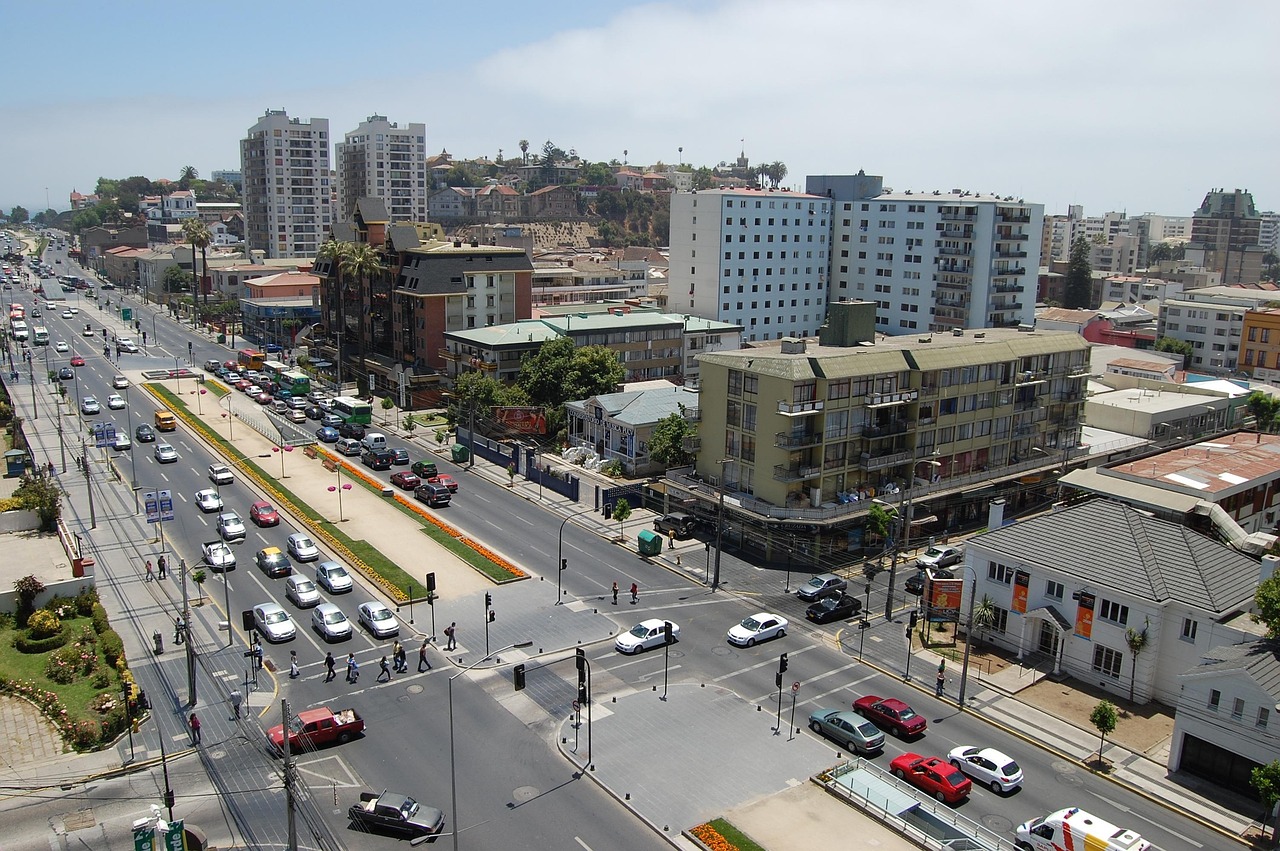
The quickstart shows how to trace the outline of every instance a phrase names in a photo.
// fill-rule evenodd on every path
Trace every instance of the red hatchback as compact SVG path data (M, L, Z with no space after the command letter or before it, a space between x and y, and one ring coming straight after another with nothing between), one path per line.
M416 474L408 471L400 471L390 476L390 481L397 486L403 489L412 490L420 484L421 480Z
M70 360L70 364L74 367L80 367L85 366L85 360L82 356L73 356Z
M946 803L955 804L968 797L973 783L959 769L939 757L926 757L912 753L905 753L891 760L890 769L894 775Z
M249 516L252 522L261 527L277 526L280 522L279 514L270 503L263 501L259 501L252 505L249 512Z
M452 494L458 492L458 483L449 475L445 474L441 474L436 476L428 478L427 482L431 484L442 485L446 487Z
M883 729L887 729L900 738L924 734L928 723L908 705L897 699L869 695L858 699L852 705L855 712L867 718Z

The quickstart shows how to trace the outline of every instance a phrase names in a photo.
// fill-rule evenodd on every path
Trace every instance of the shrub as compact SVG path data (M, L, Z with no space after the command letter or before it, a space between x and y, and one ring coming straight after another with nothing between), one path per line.
M91 608L91 615L94 631L100 634L109 629L109 619L105 609L100 603L94 602Z
M126 709L122 702L117 702L105 715L101 722L100 742L104 744L108 743L125 731L128 723Z
M113 629L108 629L100 635L101 650L108 665L114 668L124 656L124 646L121 637Z
M85 719L75 723L71 731L72 744L78 750L88 750L97 745L101 738L102 727L95 720Z
M43 639L33 639L25 634L19 634L13 641L15 649L24 654L42 654L60 648L70 640L70 634L66 629L57 634Z
M79 649L73 645L63 647L50 654L46 662L45 671L47 678L56 683L65 685L73 682L78 672Z
M92 678L91 683L95 689L106 689L111 686L111 677L109 668L102 667L95 672Z
M75 599L76 610L79 615L88 617L92 615L93 607L98 601L98 595L96 589L92 587L88 587L81 590Z
M22 506L21 500L14 497L6 497L4 498L0 498L0 512L6 512L20 509Z
M31 638L38 640L47 638L56 634L61 630L61 622L56 614L48 609L40 609L30 616L27 623L27 628Z
M14 583L14 588L18 595L19 599L17 610L17 622L20 627L25 627L27 620L35 610L34 603L36 597L45 590L44 584L34 574L19 578Z

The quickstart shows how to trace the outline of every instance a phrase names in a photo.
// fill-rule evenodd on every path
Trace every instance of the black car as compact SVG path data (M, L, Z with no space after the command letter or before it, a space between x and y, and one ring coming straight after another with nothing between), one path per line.
M135 430L135 437L140 443L154 442L156 438L155 432L151 426L145 423L138 426Z
M74 371L69 367L61 367L58 372L58 376L60 380L70 380L74 379Z
M925 571L921 570L906 580L904 584L904 590L908 593L919 596L922 595L927 578ZM952 571L945 569L933 569L933 575L935 579L950 579L955 577Z
M384 791L380 794L373 792L361 792L360 803L351 806L348 811L348 818L360 829L394 833L416 837L432 836L441 833L445 822L443 812L437 808L421 805L411 798L402 794Z
M307 419L317 421L321 420L323 416L323 410L317 406L312 405L305 408L304 412Z
M806 610L806 618L815 623L826 623L839 620L846 620L856 616L861 612L862 605L860 600L848 595L825 597L809 606Z
M338 429L340 436L357 440L363 439L366 434L367 430L363 424L346 422L340 425Z

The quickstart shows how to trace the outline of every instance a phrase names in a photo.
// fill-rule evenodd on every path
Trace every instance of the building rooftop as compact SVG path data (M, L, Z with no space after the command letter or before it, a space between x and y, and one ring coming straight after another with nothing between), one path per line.
M1159 603L1176 602L1221 616L1247 606L1258 583L1259 567L1255 560L1183 526L1160 519L1119 502L1097 499L1066 509L1022 520L971 539L971 544L995 556L1030 565L1037 565L1071 574L1075 590L1109 589Z
M735 197L746 195L753 195L779 197L794 199L831 201L826 196L814 195L802 192L793 191L786 189L760 189L752 187L731 188L715 188L703 189L681 194L722 195L731 195Z
M1103 475L1156 484L1162 488L1216 502L1236 492L1250 489L1258 484L1280 478L1280 435L1270 435L1253 432L1238 432L1105 469L1100 471Z
M483 348L492 348L544 342L557 339L562 335L555 329L538 319L531 319L480 328L446 332L445 336Z
M1120 358L1110 362L1107 367L1114 367L1159 372L1164 372L1175 365L1167 361L1142 360L1131 358Z
M1224 645L1213 648L1203 654L1201 661L1197 666L1186 673L1192 675L1238 671L1246 673L1263 689L1280 701L1280 642L1265 639L1242 644Z
M630 385L622 392L595 396L594 400L613 418L620 422L636 426L642 426L654 423L674 413L681 413L682 409L698 409L699 397L697 390L660 381L651 381ZM566 407L584 411L588 400L566 402Z
M951 205L961 205L980 203L997 203L1015 205L1026 205L1025 200L1012 196L1003 196L974 192L967 192L931 190L914 190L894 191L890 189L867 200L884 201L930 202Z
M1142 412L1153 416L1168 412L1179 411L1199 405L1210 407L1212 402L1221 401L1221 396L1188 392L1185 384L1169 384L1155 389L1140 387L1095 394L1088 398L1088 404L1119 408L1137 413Z

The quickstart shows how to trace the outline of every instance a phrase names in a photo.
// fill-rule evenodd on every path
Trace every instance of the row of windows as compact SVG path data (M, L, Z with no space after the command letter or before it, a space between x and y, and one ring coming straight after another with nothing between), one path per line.
M1208 710L1215 713L1221 711L1222 697L1221 691L1217 689L1211 689L1207 705ZM1254 719L1255 726L1260 729L1266 729L1269 720L1270 708L1265 706L1259 706ZM1243 721L1245 712L1245 701L1241 698L1234 698L1232 701L1231 716L1233 720Z

